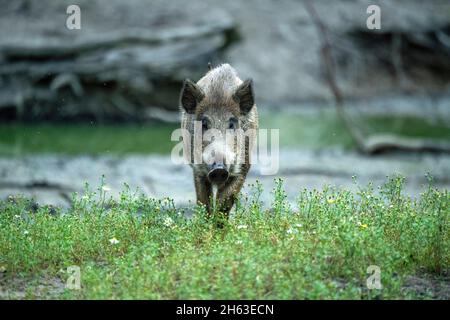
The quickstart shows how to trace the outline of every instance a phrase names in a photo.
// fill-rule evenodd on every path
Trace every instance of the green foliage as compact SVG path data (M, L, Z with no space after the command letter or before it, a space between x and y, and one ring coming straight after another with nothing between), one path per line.
M260 128L276 128L280 130L280 146L294 148L305 148L318 149L331 146L338 146L350 149L355 149L354 141L346 128L334 110L320 112L319 115L287 114L272 115L261 113ZM412 117L372 116L360 116L354 119L356 125L366 137L379 134L393 134L402 137L424 138L450 140L450 131L447 125L443 121L438 119L434 123L429 120Z
M0 154L15 155L39 153L53 153L74 155L79 154L110 154L114 155L131 154L168 154L176 143L169 140L172 131L180 126L173 124L145 124L141 125L135 124L120 125L108 124L49 124L29 124L13 123L11 124L1 124L0 129Z
M39 153L78 154L148 154L152 153L163 154L168 154L178 142L171 142L169 138L173 130L179 128L179 124L129 124L125 125L105 124L28 124L12 123L0 125L0 154L15 155ZM351 149L355 147L354 141L341 121L334 111L324 111L317 115L266 113L262 111L260 118L260 129L280 129L280 147L320 149L324 147L337 146ZM429 123L426 119L372 116L359 119L358 126L364 129L364 134L390 133L411 137L435 138L450 140L450 131L446 125L440 121L436 123ZM271 135L269 134L269 144Z
M450 254L450 234L448 218L450 210L448 191L438 191L430 186L418 200L405 197L401 192L403 177L393 177L376 192L371 185L353 192L326 187L322 190L301 190L294 206L289 205L280 179L276 181L272 208L264 210L260 198L263 187L258 183L239 199L235 213L221 228L207 218L204 208L195 206L191 215L175 206L171 199L149 199L126 187L118 200L114 201L107 196L107 188L101 187L94 193L87 188L82 196L74 195L74 206L65 213L45 206L35 211L29 199L11 199L0 203L0 268L6 278L38 278L44 275L56 278L65 283L67 275L61 271L74 264L81 268L81 290L66 290L56 298L132 299L306 299L325 299L418 298L431 297L428 292L419 293L407 290L403 287L405 276L425 273L437 276L448 271ZM382 290L368 290L366 285L367 269L372 264L381 268ZM35 290L31 281L25 297L33 298Z

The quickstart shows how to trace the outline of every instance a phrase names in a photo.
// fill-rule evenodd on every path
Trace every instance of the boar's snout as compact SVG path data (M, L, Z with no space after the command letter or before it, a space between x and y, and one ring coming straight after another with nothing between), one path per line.
M225 166L222 164L213 163L211 167L211 169L208 174L208 179L211 183L216 184L220 184L226 182L229 176L229 173Z

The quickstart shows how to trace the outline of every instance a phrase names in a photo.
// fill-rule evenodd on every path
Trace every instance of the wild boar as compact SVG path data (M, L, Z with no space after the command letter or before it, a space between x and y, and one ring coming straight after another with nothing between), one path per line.
M258 126L258 115L251 78L243 81L238 77L236 71L228 64L223 64L211 69L196 83L186 78L180 95L181 115L181 128L190 134L183 138L184 151L188 156L189 162L193 169L194 181L198 203L205 205L208 213L219 212L227 217L244 183L251 164L250 158L252 149L255 143Z

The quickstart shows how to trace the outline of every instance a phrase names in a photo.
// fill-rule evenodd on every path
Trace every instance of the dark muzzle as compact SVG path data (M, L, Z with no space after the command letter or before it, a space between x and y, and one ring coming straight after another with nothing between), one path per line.
M211 169L208 174L208 179L211 183L216 184L220 184L226 182L229 176L228 170L227 170L223 164L212 164Z

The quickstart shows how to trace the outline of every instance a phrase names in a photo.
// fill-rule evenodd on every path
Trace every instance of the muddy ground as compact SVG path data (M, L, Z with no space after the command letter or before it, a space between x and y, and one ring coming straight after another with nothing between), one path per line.
M93 190L98 187L103 174L109 189L108 193L115 198L124 188L125 183L150 197L160 198L167 197L173 198L177 205L186 206L195 201L195 195L191 169L186 165L172 163L170 156L156 155L138 155L116 156L107 155L93 156L33 155L18 157L0 157L0 198L4 199L10 195L21 194L32 197L40 204L50 204L66 207L70 206L70 202L73 192L82 193L87 182ZM419 196L428 183L426 174L430 173L434 178L434 186L443 189L450 189L450 156L443 154L391 154L375 156L367 156L338 149L326 149L317 151L307 150L284 150L280 151L278 172L272 175L261 175L262 164L257 164L252 167L247 182L249 184L259 180L264 188L262 199L268 207L271 202L274 179L280 177L284 179L289 201L293 202L301 189L321 188L326 185L353 190L372 182L375 188L383 184L388 176L395 174L403 174L406 178L404 193L411 196ZM243 192L250 192L247 185Z

